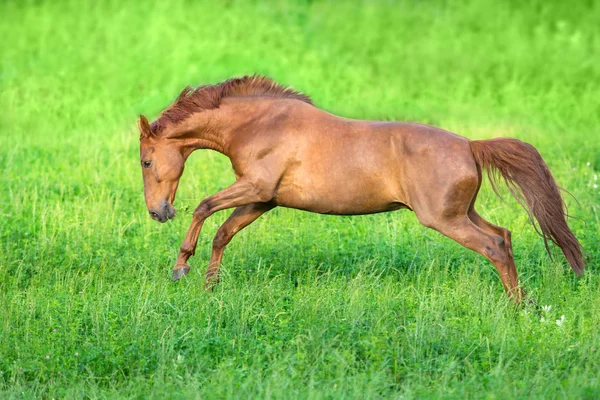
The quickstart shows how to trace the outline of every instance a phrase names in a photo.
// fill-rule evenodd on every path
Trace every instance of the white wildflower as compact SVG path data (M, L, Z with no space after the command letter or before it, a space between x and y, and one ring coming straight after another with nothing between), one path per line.
M559 327L563 324L565 320L565 316L563 315L561 315L560 319L557 319L556 322L557 326L559 326Z
M546 321L545 317L541 317L540 320L541 323L545 323Z
M598 187L597 183L596 185L595 183L593 186L594 189L597 189Z
M544 313L549 313L551 310L552 306L550 305L546 305L542 306L542 309Z
M592 164L588 161L586 164L588 167Z

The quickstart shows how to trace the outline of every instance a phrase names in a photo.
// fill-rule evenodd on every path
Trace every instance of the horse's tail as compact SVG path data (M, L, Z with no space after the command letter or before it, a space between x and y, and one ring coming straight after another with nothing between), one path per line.
M545 246L549 254L548 239L560 247L570 265L576 274L581 274L585 267L580 244L570 229L566 221L565 205L557 185L548 167L537 150L531 145L516 139L502 138L495 139L471 141L470 145L474 158L478 165L486 169L494 191L498 195L497 180L501 175L515 199L525 208L537 232L543 237ZM539 223L539 229L536 225L535 220Z

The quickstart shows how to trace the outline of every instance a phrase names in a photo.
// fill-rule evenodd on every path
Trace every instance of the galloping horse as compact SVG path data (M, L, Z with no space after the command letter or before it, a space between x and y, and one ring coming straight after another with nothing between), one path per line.
M236 233L276 206L287 207L325 214L354 215L384 212L406 208L413 211L422 224L437 231L487 258L497 269L507 294L518 302L525 296L518 283L509 230L486 221L475 210L474 204L482 182L482 169L486 169L495 191L494 179L500 175L538 226L548 250L548 239L559 246L576 274L583 272L584 264L580 245L567 224L560 191L545 162L533 146L516 139L502 138L474 141L434 127L416 123L363 121L342 118L323 111L313 105L310 98L264 77L255 75L231 79L219 84L184 89L175 101L151 125L143 115L139 119L141 164L143 171L145 200L151 217L162 223L175 216L173 202L186 159L194 150L211 148L230 158L236 179L232 185L204 199L194 211L191 225L180 250L172 275L174 281L189 273L188 259L194 254L199 234L205 219L221 209L236 208L217 231L206 276L207 287L216 283L224 249Z

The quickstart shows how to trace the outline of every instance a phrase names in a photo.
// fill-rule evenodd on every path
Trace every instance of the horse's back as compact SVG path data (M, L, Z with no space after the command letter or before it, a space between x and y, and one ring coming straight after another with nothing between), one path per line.
M420 181L438 177L447 180L452 180L450 170L470 169L472 161L467 139L443 130L421 124L348 120L320 112L316 117L303 120L304 129L295 131L285 139L291 149L285 172L282 176L276 193L279 205L323 213L344 214L361 214L393 210L405 207L411 208L412 198Z

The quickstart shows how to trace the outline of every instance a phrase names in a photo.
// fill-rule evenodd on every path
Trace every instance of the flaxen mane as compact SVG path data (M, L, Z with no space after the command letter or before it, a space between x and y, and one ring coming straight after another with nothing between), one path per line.
M194 113L212 109L218 108L224 98L238 96L262 96L267 97L290 98L299 100L312 104L311 99L307 96L294 90L279 84L267 77L256 75L237 78L233 78L218 84L201 86L195 89L189 87L185 87L173 104L164 111L150 126L152 133L156 134L160 132L167 124L180 122Z

